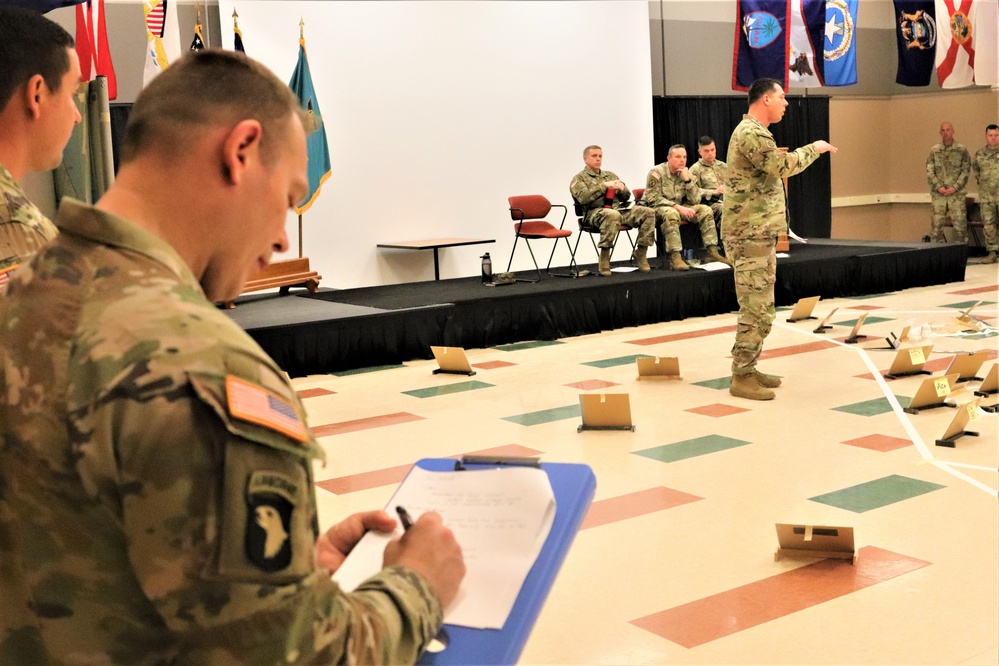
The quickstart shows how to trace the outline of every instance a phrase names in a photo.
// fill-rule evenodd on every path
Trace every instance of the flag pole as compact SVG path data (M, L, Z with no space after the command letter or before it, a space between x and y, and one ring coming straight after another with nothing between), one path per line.
M298 230L299 258L303 258L303 217L300 212L298 215ZM300 41L304 41L304 16L300 16Z

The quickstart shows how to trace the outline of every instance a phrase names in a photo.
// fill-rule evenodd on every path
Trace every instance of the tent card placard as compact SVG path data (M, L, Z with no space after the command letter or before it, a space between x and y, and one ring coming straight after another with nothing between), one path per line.
M841 526L816 526L800 524L775 524L779 545L774 556L776 562L786 557L829 558L848 560L855 565L856 557L853 528Z
M636 430L631 418L629 394L580 394L579 398L582 423L577 428L577 433L586 430Z
M679 368L679 362L677 357L642 357L636 359L639 380L644 379L659 379L682 380Z
M463 348L457 347L432 346L431 350L440 367L432 372L435 374L462 374L470 376L477 374L472 369Z
M820 300L820 296L815 296L799 299L795 305L790 316L787 321L791 323L808 319L815 319L816 317L812 316L812 312L815 306Z

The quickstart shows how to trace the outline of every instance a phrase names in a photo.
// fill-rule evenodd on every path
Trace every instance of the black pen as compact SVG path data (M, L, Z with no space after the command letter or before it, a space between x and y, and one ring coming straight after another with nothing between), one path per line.
M402 524L404 531L408 531L412 526L412 520L409 514L405 508L401 506L396 506L396 511Z

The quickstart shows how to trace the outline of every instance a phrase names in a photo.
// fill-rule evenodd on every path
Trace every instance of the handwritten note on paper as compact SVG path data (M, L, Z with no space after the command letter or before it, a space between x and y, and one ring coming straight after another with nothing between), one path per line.
M445 611L445 622L468 627L501 629L531 568L546 540L555 516L556 504L546 471L535 468L511 467L453 472L433 472L414 466L387 506L394 516L394 506L403 505L415 519L425 511L437 511L455 535L463 551L467 572L456 599ZM381 569L384 547L394 535L367 533L333 577L344 590L351 591Z

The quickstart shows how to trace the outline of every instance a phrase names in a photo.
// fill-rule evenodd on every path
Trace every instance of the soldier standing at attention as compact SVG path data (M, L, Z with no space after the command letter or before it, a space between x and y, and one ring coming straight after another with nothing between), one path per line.
M754 82L748 93L749 110L732 134L727 153L729 162L725 186L722 231L726 253L734 265L735 289L739 306L736 337L732 352L732 376L730 392L734 396L757 400L769 400L775 397L773 389L782 383L778 377L759 372L756 367L765 339L770 332L775 315L774 288L776 273L775 245L778 235L787 231L782 179L798 174L825 152L837 152L836 148L825 141L819 140L790 152L778 149L767 126L781 120L787 106L784 91L777 80L764 78Z
M75 125L81 118L74 100L74 95L81 80L80 67L73 38L57 24L32 11L14 7L0 7L0 294L14 268L25 263L44 245L56 237L58 230L27 198L18 182L29 172L53 169L62 162L62 153Z
M383 511L359 513L319 535L311 462L323 454L304 421L302 406L286 376L241 328L212 304L236 298L248 277L267 266L273 253L287 250L286 215L308 192L306 136L296 98L287 85L258 63L232 51L190 52L144 88L130 113L117 179L95 207L64 199L57 220L61 233L33 259L0 308L0 663L412 663L440 628L443 607L454 597L465 571L461 549L437 513L425 513L385 550L383 569L347 595L329 578L367 529L393 530L397 522Z
M690 171L686 167L686 149L682 144L670 146L666 162L656 166L648 174L644 199L648 205L654 208L658 224L662 225L663 233L666 237L671 269L685 270L689 268L680 255L682 249L679 227L681 220L694 221L698 224L703 242L707 249L706 260L732 264L718 252L718 240L711 209L707 206L699 203L701 198L700 190Z
M934 145L929 154L926 165L927 179L930 186L932 212L931 231L931 241L941 243L946 242L944 231L945 221L949 213L952 222L956 241L967 244L966 189L970 168L970 156L964 145L954 142L954 128L950 122L943 122L940 127L942 143Z
M714 217L716 230L720 235L720 228L723 205L725 175L727 167L726 163L716 158L717 151L715 143L712 137L705 135L698 140L698 151L700 159L688 170L700 189L701 201L710 207Z
M584 149L583 157L586 167L573 178L570 184L570 192L575 203L584 206L584 223L600 229L598 275L605 277L611 276L610 263L611 253L621 226L640 229L633 258L641 272L648 272L650 268L647 259L648 247L654 243L655 217L652 209L636 205L622 213L618 209L631 198L631 192L614 172L602 170L602 148L592 145Z
M999 201L999 125L991 124L986 127L986 146L976 152L972 165L978 183L979 195L979 202L983 223L987 254L985 263L999 263L997 256L999 249Z

